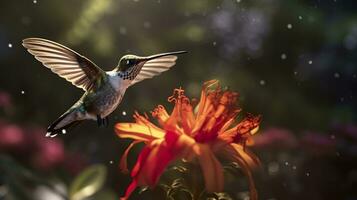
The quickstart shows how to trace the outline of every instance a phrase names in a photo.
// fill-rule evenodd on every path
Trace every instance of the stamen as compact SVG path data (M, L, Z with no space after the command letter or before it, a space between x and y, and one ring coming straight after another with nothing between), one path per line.
M181 86L180 88L176 89L178 88L174 89L173 95L169 97L168 98L168 102L172 103L170 102L172 102L176 103L178 99L180 99L183 95L184 97L184 90L182 88Z

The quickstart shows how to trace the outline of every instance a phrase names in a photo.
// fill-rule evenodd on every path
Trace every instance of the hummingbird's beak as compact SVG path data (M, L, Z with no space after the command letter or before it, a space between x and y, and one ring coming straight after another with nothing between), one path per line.
M143 59L146 61L161 57L172 55L175 55L187 53L187 51L177 51L175 52L170 52L157 54L150 56L149 56Z

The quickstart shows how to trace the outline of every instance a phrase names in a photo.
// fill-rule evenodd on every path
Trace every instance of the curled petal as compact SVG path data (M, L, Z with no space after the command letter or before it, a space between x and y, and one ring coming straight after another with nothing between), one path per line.
M150 126L134 123L119 123L115 125L115 131L120 138L128 138L141 141L148 141L164 137L164 131L161 129L155 126Z
M250 200L258 200L258 194L256 190L254 181L253 176L249 168L245 163L243 159L237 159L237 162L240 166L244 174L245 174L248 179L249 188L250 192Z
M133 141L126 149L124 153L121 158L119 167L123 174L124 173L129 173L129 171L127 167L127 158L128 154L133 146L141 141Z
M199 155L197 155L200 164L204 177L206 190L209 192L219 192L223 190L224 186L224 182L223 169L221 165L211 150L209 145L203 144L199 144Z
M226 147L222 149L222 154L228 159L232 161L237 162L248 179L249 186L250 192L250 199L252 200L256 200L258 199L256 190L253 178L251 171L254 168L260 165L260 163L258 159L255 155L250 152L243 151L243 147L237 144L228 144L230 145L226 145Z

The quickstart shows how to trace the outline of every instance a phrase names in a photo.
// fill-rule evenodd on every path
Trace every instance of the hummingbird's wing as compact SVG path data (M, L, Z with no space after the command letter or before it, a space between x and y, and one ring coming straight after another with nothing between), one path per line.
M169 70L171 67L175 65L177 58L177 56L173 55L167 55L169 56L164 56L150 60L144 63L144 64L139 73L132 82L131 85L132 85L145 79L148 79L158 75L165 71Z
M69 48L55 42L49 40L38 38L28 38L23 40L23 46L38 60L45 66L58 75L63 78L70 82L74 85L86 91L90 89L96 82L101 77L105 76L105 72L96 65L90 60L74 51Z

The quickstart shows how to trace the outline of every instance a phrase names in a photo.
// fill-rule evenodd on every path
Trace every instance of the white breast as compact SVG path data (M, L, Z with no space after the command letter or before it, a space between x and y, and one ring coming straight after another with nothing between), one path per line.
M125 92L125 90L130 86L131 80L125 80L123 79L118 76L118 72L112 71L110 71L105 73L109 74L108 75L110 84L111 84L114 89L118 92L126 93Z

